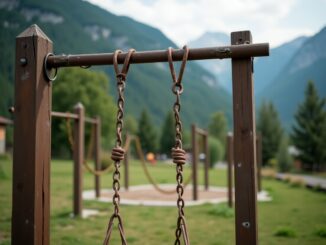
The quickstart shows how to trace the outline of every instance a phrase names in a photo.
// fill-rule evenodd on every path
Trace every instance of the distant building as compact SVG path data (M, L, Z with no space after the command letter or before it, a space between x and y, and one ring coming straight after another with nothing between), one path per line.
M0 154L4 154L6 150L5 145L6 147L6 126L9 125L13 124L12 120L5 118L0 116Z

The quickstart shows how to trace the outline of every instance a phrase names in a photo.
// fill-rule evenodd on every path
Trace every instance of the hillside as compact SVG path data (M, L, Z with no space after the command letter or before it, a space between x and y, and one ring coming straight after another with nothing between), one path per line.
M304 91L308 80L313 80L318 90L320 96L326 97L326 49L325 45L326 41L326 26L317 34L306 40L276 77L269 86L266 87L259 96L259 100L267 99L270 100L274 103L280 114L281 119L284 123L288 130L293 122L293 116L297 108L298 103L303 102Z
M322 31L311 37L302 36L276 47L271 49L269 57L255 58L254 80L255 84L256 106L258 107L263 100L271 100L274 104L280 114L280 118L285 128L289 130L293 121L293 117L298 105L303 99L305 86L308 80L314 80L320 95L326 97L326 69L326 49L325 45L326 39L326 27ZM202 67L207 69L218 77L218 85L223 87L231 93L232 85L231 80L230 61L204 61L199 63ZM227 34L217 32L215 33L207 32L197 39L189 42L189 45L194 47L205 46L213 46L213 42L222 45L226 45L230 42Z
M202 66L206 70L211 72L215 75L216 79L218 78L216 85L217 87L220 86L226 89L230 93L232 92L231 71L231 60L207 60L205 61L198 61L197 63ZM189 46L195 48L203 47L222 46L230 45L230 38L228 34L220 32L207 32L202 35L196 39L189 42Z
M297 38L279 46L271 49L269 58L261 58L259 57L255 59L255 90L256 94L258 94L275 79L277 75L281 72L291 59L297 51L308 38L303 36Z
M270 50L270 57L261 57L255 58L255 72L254 76L255 82L255 95L259 94L262 90L274 80L279 73L290 60L294 54L300 47L307 38L303 36L297 38ZM218 80L218 85L223 86L228 92L232 93L231 61L229 60L213 61L209 60L207 61L200 61L198 62L201 66L214 74ZM189 42L189 47L214 46L220 45L221 46L230 45L230 39L229 35L221 32L207 32L198 38Z
M52 0L48 1L36 0L0 0L0 43L1 47L0 54L2 58L0 62L0 94L1 98L0 113L5 114L8 107L13 104L12 98L13 92L12 84L14 77L14 41L16 36L31 24L36 23L51 39L54 43L54 53L78 53L111 52L118 48L125 50L132 47L138 50L165 49L170 46L177 46L161 32L156 29L123 16L117 16L87 2L79 0ZM131 67L126 94L126 107L127 113L131 113L137 118L142 109L146 108L151 112L155 123L160 124L166 112L171 109L173 101L171 90L171 80L167 64L158 64L148 65L135 65ZM206 126L209 115L216 110L223 110L230 119L231 115L231 99L229 95L224 89L213 87L216 79L213 75L202 68L194 62L189 62L184 79L185 87L183 98L183 118L187 127L193 121ZM112 77L112 67L101 67L95 69L104 69L111 77L111 81L115 81ZM114 84L111 84L110 93L115 94Z

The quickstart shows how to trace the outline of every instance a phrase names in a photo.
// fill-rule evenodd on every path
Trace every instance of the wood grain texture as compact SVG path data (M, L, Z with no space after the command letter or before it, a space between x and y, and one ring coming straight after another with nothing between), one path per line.
M255 132L254 89L252 69L252 58L232 59L233 98L234 137L234 157L235 179L235 202L236 224L236 245L254 245L258 244L257 231L257 197L256 174L256 155ZM252 43L251 33L249 31L231 32L231 45L244 44L248 44Z
M227 162L228 166L227 167L227 178L228 196L228 206L232 208L233 206L233 170L234 162L233 143L233 137L232 133L229 133L227 137Z
M192 175L193 193L193 200L197 200L198 198L198 193L197 182L198 176L197 172L198 164L198 153L197 138L196 131L196 127L194 124L191 126L192 134Z
M98 115L96 118L95 131L95 169L96 171L100 171L101 169L101 124L101 119ZM100 196L100 187L101 189L100 180L100 176L97 175L93 175L95 176L95 190L96 198L99 198Z
M85 119L85 110L82 104L78 103L74 108L75 114L78 114L78 119L75 119L74 124L74 149L73 153L74 165L74 172L73 185L74 191L73 210L74 216L81 216L83 207L82 206L82 197L83 181L82 174L84 158L84 134L85 122L84 117Z
M208 138L208 134L204 134L206 135L203 135L204 147L205 156L204 169L204 180L205 190L208 190L209 188L209 177L210 159L209 145Z
M45 79L43 68L43 62L45 57L48 52L52 52L52 42L35 24L19 35L16 39L15 82L14 142L13 163L13 193L12 224L12 245L31 244L40 245L49 244L50 195L50 167L51 145L51 84ZM26 65L20 62L21 59L26 59Z
M257 133L256 138L256 145L257 163L257 186L259 193L262 189L262 179L261 175L262 159L262 137L261 133Z

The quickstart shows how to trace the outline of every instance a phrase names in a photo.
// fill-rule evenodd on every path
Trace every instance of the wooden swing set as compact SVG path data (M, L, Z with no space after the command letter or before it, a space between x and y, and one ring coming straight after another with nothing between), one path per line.
M51 70L56 70L61 67L79 66L83 67L99 65L114 65L117 77L118 97L118 110L116 130L117 142L112 152L112 158L115 162L115 169L113 173L113 188L115 193L113 197L114 211L110 219L104 244L108 244L113 227L113 221L117 220L122 244L127 244L119 208L120 164L124 157L121 135L123 126L124 99L123 94L129 64L140 63L169 62L173 83L173 92L177 98L173 108L176 121L176 143L172 151L173 162L176 163L178 200L177 198L178 213L175 244L181 244L181 240L190 245L190 241L187 230L184 211L182 166L185 162L185 153L182 147L180 112L180 96L183 90L181 81L184 68L187 60L216 59L232 58L234 142L235 186L235 209L236 245L253 245L258 244L257 215L256 154L256 142L253 73L253 58L259 56L266 56L270 53L268 43L253 44L250 31L231 32L231 46L191 49L161 50L137 52L133 50L126 53L119 51L111 53L72 55L52 55L53 46L51 40L34 24L16 37L15 82L15 120L13 166L13 198L12 221L12 245L26 244L45 245L49 244L50 198L51 123L52 85ZM173 61L182 61L181 70L178 78L174 70ZM118 64L124 64L121 71Z
M82 200L83 178L83 168L94 176L94 183L95 197L100 198L100 177L113 171L113 165L112 163L102 168L101 163L101 118L98 116L93 118L85 116L85 108L79 101L74 107L74 113L51 111L52 120L55 118L65 119L67 139L73 156L73 213L74 217L78 216L82 216L83 204ZM191 182L193 187L192 195L194 200L198 200L198 170L199 166L198 161L199 153L198 144L200 141L202 150L205 154L204 169L204 186L207 191L209 187L209 181L208 177L209 163L208 132L194 125L191 125L192 137L192 145L191 149L192 155L191 173L183 182L184 190ZM123 147L125 152L123 163L124 171L124 186L125 190L129 190L129 159L131 144L134 144L136 155L139 159L146 178L156 191L166 195L171 195L175 194L175 189L170 189L161 188L155 179L151 174L146 162L145 155L142 148L140 138L135 135L126 134ZM87 148L85 146L85 129L86 123L91 125L90 132L90 136ZM88 163L94 159L94 168Z

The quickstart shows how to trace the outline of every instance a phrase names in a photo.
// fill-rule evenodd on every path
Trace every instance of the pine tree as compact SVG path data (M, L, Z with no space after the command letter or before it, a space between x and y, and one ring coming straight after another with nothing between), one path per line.
M325 105L326 103L325 98L319 98L319 97L314 84L313 81L309 81L306 88L305 94L305 98L302 104L300 104L296 113L295 116L296 123L293 127L292 139L294 144L299 151L298 159L301 160L307 170L320 170L322 166L326 161L326 116Z
M156 152L157 148L157 136L154 128L151 122L150 117L147 111L144 109L141 114L138 124L138 129L137 136L140 138L142 147L145 153L152 152Z
M261 106L258 113L257 129L262 135L262 151L263 165L266 165L271 159L275 159L277 154L282 137L283 132L281 124L279 119L278 114L272 103L268 103L264 101Z
M131 135L135 135L137 132L138 127L136 119L131 115L127 115L124 121L124 129L123 133L125 134L127 133Z
M211 117L210 122L208 128L210 135L216 138L221 142L224 143L226 138L227 130L227 122L223 112L216 112L211 115Z
M175 134L174 130L175 126L173 115L173 113L172 112L168 112L166 116L165 121L162 128L160 142L160 153L162 153L166 154L170 156L172 147L174 146L175 142Z

